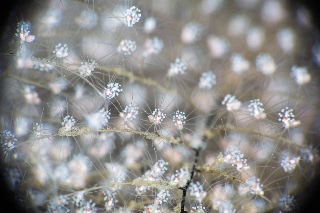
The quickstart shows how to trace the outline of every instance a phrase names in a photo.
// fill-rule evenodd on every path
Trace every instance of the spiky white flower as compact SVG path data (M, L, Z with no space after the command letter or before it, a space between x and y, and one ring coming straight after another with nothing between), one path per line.
M65 131L71 131L75 129L75 125L76 121L73 116L69 115L68 115L66 116L65 116L62 123L61 124Z
M136 8L138 7L132 6L131 8L127 9L125 13L124 14L125 22L128 27L133 27L133 25L137 23L137 21L138 23L141 17L141 13L140 9Z
M241 54L233 54L231 57L230 62L231 60L231 68L233 72L240 74L246 71L250 68L250 62L244 58Z
M249 177L246 181L247 182L245 182L247 186L250 193L256 195L262 195L260 196L264 195L264 193L262 189L263 185L261 184L260 183L260 179L254 176L253 177Z
M211 89L216 83L216 76L213 72L213 71L209 70L211 71L209 71L202 73L199 81L199 88L202 89Z
M188 189L190 192L190 196L194 198L200 203L202 202L202 200L206 197L207 193L207 192L204 191L203 186L200 184L201 183L197 181L196 183L191 183Z
M278 114L279 118L278 120L281 122L282 122L283 126L287 129L291 127L295 127L301 124L301 122L297 120L295 120L295 115L293 113L293 109L288 109L290 108L286 107L282 109L281 110Z
M298 85L303 85L309 83L311 79L311 75L308 72L307 68L305 67L300 67L294 66L291 68L291 72L290 74L293 79L294 77L294 79Z
M126 106L124 110L120 113L120 117L125 119L125 121L131 121L135 119L138 114L138 110L139 108L133 103L131 103L127 106Z
M125 40L127 39L123 40L122 40L118 46L117 51L122 54L125 55L131 55L136 49L136 42L131 40Z
M176 58L175 62L171 63L170 66L169 70L168 71L168 76L171 77L179 74L183 74L185 73L187 69L187 65L185 61L181 60L180 58Z
M264 113L264 109L263 104L260 100L261 99L253 99L255 100L250 100L250 104L248 105L248 109L250 113L250 115L255 117L257 119L265 119L266 117L266 113Z
M62 44L60 43L55 46L55 50L53 52L56 56L58 58L64 58L68 56L68 48L67 44Z
M161 123L164 119L166 117L166 113L162 110L157 108L152 112L152 114L148 116L149 121L154 124L156 125L161 124Z
M181 37L182 42L189 44L189 43L193 43L200 39L201 36L203 31L203 26L200 24L196 22L189 22L184 26L182 30Z
M224 154L224 162L227 163L232 164L232 166L236 166L238 171L247 170L250 168L247 164L247 159L244 158L244 154L236 147L232 146L228 146Z
M144 54L143 52L144 57L147 57L154 54L155 55L160 53L163 47L163 41L157 37L152 37L154 38L147 39L145 43L145 47Z
M176 111L174 116L173 117L173 121L178 130L182 130L185 123L186 118L185 113L186 112L178 111L180 110Z
M264 53L260 53L256 58L256 64L257 70L261 72L265 75L272 75L276 70L276 65L274 61L274 60L270 54Z
M90 61L81 62L81 64L79 68L79 74L83 77L87 77L91 75L94 70L96 66L96 64L95 60L88 60Z
M228 94L224 97L224 98L222 102L222 105L226 105L228 111L238 110L241 106L241 102L235 98L235 96Z
M111 82L113 83L108 83L102 94L103 96L104 97L110 100L110 99L114 98L114 97L119 95L119 93L123 91L120 87L122 86L118 83L115 83Z
M281 166L284 170L284 171L289 173L293 172L296 167L298 164L300 160L300 157L294 157L290 158L289 156L285 156L282 160L281 162Z

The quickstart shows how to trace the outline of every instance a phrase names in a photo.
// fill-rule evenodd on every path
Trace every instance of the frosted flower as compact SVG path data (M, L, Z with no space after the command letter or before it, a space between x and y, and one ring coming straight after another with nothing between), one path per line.
M185 186L190 177L190 172L186 169L181 168L180 170L176 170L174 174L170 177L170 181L175 184L178 184L179 187L181 187Z
M281 30L277 32L277 40L278 44L282 50L283 52L287 53L291 53L293 51L295 43L295 35L293 31L291 29L285 28L286 29L281 29Z
M287 107L282 109L281 110L278 114L278 119L281 123L282 121L283 126L287 129L291 127L295 127L299 125L300 125L301 122L297 120L295 120L295 117L293 113L293 109L290 109Z
M163 41L157 37L152 37L154 38L148 39L146 40L145 45L145 49L143 54L145 58L146 57L154 54L159 54L161 51L163 47Z
M138 22L139 22L139 21L141 17L141 12L137 7L133 6L131 8L127 9L125 13L124 14L125 22L128 27L131 27Z
M127 40L122 40L119 45L117 49L118 52L124 55L131 55L136 49L136 43L135 41Z
M80 209L80 213L95 213L97 212L97 208L95 206L96 204L91 200L87 201L86 201Z
M257 70L261 72L266 75L272 75L276 70L276 65L273 58L268 54L259 54L256 58L256 64Z
M207 192L205 192L202 185L197 181L196 183L191 183L188 189L190 192L190 196L194 198L200 203L202 202L202 201L206 196Z
M40 70L41 71L48 72L52 71L55 67L55 66L48 63L44 61L42 62L34 62L33 68L36 69Z
M291 68L291 72L290 74L293 79L294 77L294 79L298 85L302 85L306 84L311 81L311 76L308 72L307 68L305 67L300 67L294 66Z
M20 40L21 43L28 42L28 43L34 41L35 37L34 35L30 35L30 29L29 31L30 24L29 24L25 22L19 22L17 25L17 30L15 34Z
M230 59L231 63L231 68L233 72L240 74L246 71L250 68L250 62L245 59L241 54L233 54Z
M1 144L1 146L5 155L6 155L16 147L16 144L17 140L13 133L11 131L5 130L0 134Z
M168 169L167 167L168 163L165 161L161 159L162 160L157 161L150 170L149 170L143 175L143 179L149 181L157 181L161 180L162 177L167 170Z
M175 62L171 63L170 66L168 73L168 76L171 77L175 75L182 74L184 74L185 73L187 69L187 65L186 62L185 62L179 58L176 58Z
M63 46L60 42L59 44L55 46L55 50L53 52L56 56L58 58L64 58L68 56L68 49L67 44L63 44Z
M157 23L155 18L153 17L150 17L146 18L144 25L144 32L147 33L151 33L155 30Z
M222 105L226 105L228 111L238 110L241 106L241 102L235 98L235 96L228 94L224 97L224 98L222 102Z
M83 205L85 202L85 196L84 198L85 191L80 191L76 193L75 193L72 198L73 198L73 203L78 207L84 206Z
M207 40L207 45L211 55L214 58L222 58L229 50L229 46L228 42L224 39L214 36L210 36Z
M264 195L264 193L262 189L263 185L261 184L260 183L260 179L253 176L254 177L250 177L246 180L246 184L250 193L256 195L262 195L260 196Z
M68 203L68 197L64 195L59 195L61 196L56 197L49 202L47 206L49 212L66 212L70 211L69 209L65 207Z
M138 110L139 108L133 103L131 103L127 106L126 106L124 110L120 113L120 117L125 119L125 121L131 121L135 119L138 114Z
M180 110L176 111L174 116L173 117L173 121L178 130L182 130L183 128L184 123L185 125L186 115L185 117L185 112L179 111Z
M75 130L75 124L76 122L73 116L72 116L69 115L65 116L62 123L61 124L65 131L70 131Z
M34 127L33 128L33 133L36 137L40 137L42 135L43 131L43 124L36 123Z
M118 83L108 83L106 88L104 90L102 95L106 98L110 100L110 99L114 98L114 97L119 95L119 93L123 91L120 87L122 86Z
M155 197L155 202L158 202L160 205L164 203L167 203L169 199L170 195L169 191L167 190L161 189L163 190L160 190L157 194L156 199Z
M33 86L25 86L24 89L24 96L25 100L28 104L37 105L41 103L41 99L39 98L39 94L35 91L35 87Z
M115 206L118 201L116 198L116 194L115 192L110 190L105 190L107 191L103 191L104 195L105 207L106 211L111 211Z
M152 113L152 115L149 115L148 118L150 122L156 125L158 124L162 124L161 123L166 116L166 112L165 114L161 109L155 109Z
M265 119L266 117L266 113L264 113L264 109L263 104L260 100L261 99L253 99L255 100L250 100L250 104L248 105L248 109L250 113L250 115L255 117L257 119Z
M232 166L236 166L238 171L242 171L242 169L246 170L250 168L249 167L246 162L247 162L247 159L244 158L244 154L237 148L233 146L231 146L227 148L224 154L224 162L227 163L232 164Z
M296 199L295 201L294 196L287 195L283 195L279 200L278 205L279 203L279 205L284 211L288 211L289 212L293 210L296 205Z
M97 112L89 114L86 116L86 120L89 128L96 129L100 129L107 126L108 123L110 118L111 113L104 108L103 108Z
M289 158L289 156L287 156L283 158L281 162L281 166L284 170L284 171L289 173L293 172L299 162L300 158L301 157L295 157Z
M83 77L87 77L91 75L94 70L96 66L96 62L94 60L90 60L86 62L81 62L81 64L79 68L79 74Z
M211 89L215 84L216 86L216 76L213 72L213 71L209 70L211 71L209 71L202 73L199 81L199 85L198 85L200 89Z
M203 31L203 27L201 24L194 22L189 22L184 26L182 30L181 37L182 42L189 44L189 43L193 43L199 40L201 36Z

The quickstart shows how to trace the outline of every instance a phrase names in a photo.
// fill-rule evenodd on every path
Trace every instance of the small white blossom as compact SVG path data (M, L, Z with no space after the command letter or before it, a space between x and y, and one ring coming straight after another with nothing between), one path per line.
M96 62L94 60L90 60L86 62L81 62L81 64L79 68L79 73L82 77L86 77L91 76L92 72L93 72L96 66Z
M161 123L166 116L166 112L165 114L161 109L155 109L152 113L152 115L149 115L148 118L151 123L156 124L156 125L161 124Z
M181 37L182 42L189 44L189 43L193 43L199 40L201 36L203 31L203 27L201 24L194 22L189 22L184 26L182 30Z
M120 113L120 117L125 119L125 121L131 121L135 119L138 114L138 110L139 108L133 103L131 103L127 106L126 106L124 110Z
M108 211L112 210L115 206L115 204L119 201L116 198L116 194L115 192L110 190L107 190L103 192L104 194L104 201L106 201L105 203L105 207L106 211Z
M87 201L86 201L80 209L80 213L95 213L97 212L97 208L95 206L96 204L91 200Z
M289 211L291 211L295 208L296 204L296 199L295 201L294 196L287 195L284 195L279 199L279 203L278 203L281 208L285 211L291 212Z
M291 72L290 74L293 79L294 77L294 79L298 85L303 85L309 83L311 79L311 75L308 72L307 68L305 67L300 67L294 66L291 68Z
M207 45L211 55L214 58L222 58L229 50L229 44L225 39L217 37L212 35L207 40Z
M157 201L160 205L164 203L167 203L169 199L170 195L169 191L167 190L162 189L162 190L159 191L156 197L156 203Z
M66 116L65 116L62 123L61 124L63 127L65 131L70 131L75 130L75 125L76 121L73 116L68 115Z
M145 58L146 57L154 54L155 55L160 53L163 47L163 41L157 37L152 37L154 38L148 39L146 40L145 45L145 49L143 54Z
M125 13L124 14L125 22L128 27L131 27L138 22L139 22L139 21L141 17L141 12L137 7L133 6L131 8L127 9Z
M110 99L114 98L114 97L119 95L119 93L123 91L120 87L122 86L118 83L108 83L106 88L104 89L103 94L104 97L110 100Z
M248 109L250 113L250 115L255 117L257 119L265 119L266 117L266 113L264 113L264 109L263 104L260 100L261 99L253 99L255 100L250 100L250 104L248 105Z
M253 176L254 177L250 177L246 180L246 184L250 193L256 195L262 195L260 196L264 195L264 193L262 189L263 185L261 184L260 183L260 179Z
M176 170L174 174L170 177L171 182L175 184L178 184L179 187L181 187L185 186L187 182L190 178L190 172L186 169L181 168L180 170Z
M297 165L298 165L300 158L301 157L295 157L289 158L291 157L287 156L283 158L281 162L281 166L284 170L284 171L289 173L293 172Z
M272 75L276 70L276 65L273 58L268 54L259 54L256 58L256 65L257 69L265 75Z
M30 29L29 31L30 24L29 24L25 22L19 22L17 25L17 32L15 34L20 40L21 43L28 42L28 43L34 41L35 37L34 35L30 35Z
M244 72L249 70L250 66L250 62L245 59L241 54L233 54L231 57L230 62L231 60L231 68L233 72L240 74Z
M205 197L206 197L207 193L208 192L205 192L202 185L197 181L196 183L191 183L188 189L190 192L190 196L195 198L200 204Z
M216 83L216 76L213 72L213 71L209 70L211 71L209 71L202 73L199 81L199 88L202 89L211 89Z
M179 74L183 74L185 73L187 69L187 65L185 61L181 60L180 58L176 58L175 62L171 63L170 66L168 73L168 76L171 77Z
M222 102L222 105L226 105L228 111L238 110L241 106L241 102L235 98L235 96L228 94L224 97L224 98Z
M299 125L300 125L301 122L297 120L295 120L295 117L293 113L293 109L290 109L288 107L281 109L282 110L278 113L279 119L278 119L281 123L282 121L283 126L287 129L291 127L295 127Z
M184 123L185 125L186 115L185 117L185 112L179 111L180 110L176 111L174 116L173 117L173 121L178 130L182 130L183 128Z
M119 45L117 49L118 52L124 55L131 55L136 49L136 42L131 40L122 40Z
M86 116L86 120L88 124L88 127L94 129L100 129L107 126L108 123L110 118L111 113L104 108L103 108L97 112L89 114Z
M56 56L58 58L64 58L68 56L68 49L67 44L63 44L63 46L60 42L59 44L55 46L55 50L53 52Z
M250 168L249 167L247 164L247 159L244 158L244 155L237 147L231 146L227 148L224 154L224 162L227 163L232 164L232 166L236 166L238 171L242 171L242 169L246 170Z

